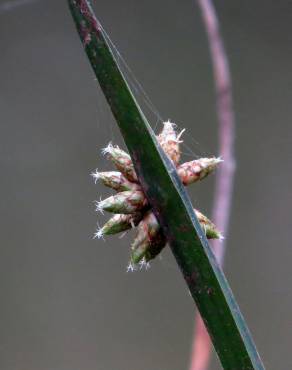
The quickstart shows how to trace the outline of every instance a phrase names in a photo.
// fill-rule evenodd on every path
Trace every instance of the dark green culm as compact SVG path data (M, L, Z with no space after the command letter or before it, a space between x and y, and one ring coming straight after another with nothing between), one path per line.
M155 135L132 94L117 64L105 37L101 26L97 20L87 0L68 0L70 8L82 42L93 69L112 111L126 143L142 188L161 226L184 277L191 294L195 301L209 333L218 356L224 369L235 370L264 369L263 365L241 313L223 273L217 264L209 245L204 232L201 228L185 189L178 176L173 164L166 155L158 143Z

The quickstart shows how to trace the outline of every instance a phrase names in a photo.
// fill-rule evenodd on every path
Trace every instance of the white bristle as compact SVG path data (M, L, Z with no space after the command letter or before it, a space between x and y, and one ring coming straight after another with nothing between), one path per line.
M148 261L147 263L145 258L144 256L140 262L139 263L140 269L141 271L144 267L146 271L150 268L150 264Z
M95 172L93 172L90 174L93 178L94 179L94 183L96 184L100 177L100 175L97 169L96 168Z
M104 213L103 210L103 206L102 208L103 202L101 199L99 201L95 201L96 211L102 213L102 214Z
M98 229L94 234L93 239L97 239L104 238L104 235L102 229Z
M106 147L101 150L103 156L104 155L105 155L111 152L113 148L113 146L111 142L106 146L108 147Z
M129 272L134 272L136 269L135 265L130 262L127 267L126 271Z

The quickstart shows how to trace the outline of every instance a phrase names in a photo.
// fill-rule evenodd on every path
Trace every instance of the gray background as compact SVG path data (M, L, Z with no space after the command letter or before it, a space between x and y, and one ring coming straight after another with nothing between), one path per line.
M102 224L108 217L96 215L92 201L110 193L94 183L88 174L93 170L112 168L100 154L100 149L110 141L122 144L122 140L84 54L64 0L19 1L0 1L0 95L1 118L0 133L1 195L0 210L1 224L0 243L0 370L168 370L187 369L193 325L194 306L171 254L165 250L162 261L156 260L148 272L125 273L132 236L107 238L106 242L91 240L98 220ZM291 351L292 336L291 251L292 173L291 169L292 63L292 1L248 1L228 0L216 3L232 68L237 126L236 145L237 169L232 217L225 271L266 365L267 369L287 370L292 368ZM104 26L164 118L170 118L186 129L185 142L197 156L217 153L217 129L211 68L205 33L195 1L154 0L138 1L94 0L95 9ZM189 190L195 205L209 215L211 210L214 175ZM221 368L214 356L212 370ZM185 146L186 160L193 157Z

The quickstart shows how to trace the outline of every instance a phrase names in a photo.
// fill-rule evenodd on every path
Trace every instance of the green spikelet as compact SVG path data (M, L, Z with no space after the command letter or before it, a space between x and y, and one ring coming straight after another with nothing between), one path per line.
M114 147L111 143L108 146L102 150L102 153L108 156L112 161L115 165L117 169L123 173L123 174L129 181L134 182L138 182L138 179L136 174L134 168L130 155L121 149L117 146Z
M132 249L131 253L130 262L132 265L136 265L143 260L143 261L148 262L156 257L162 250L166 245L166 241L161 230L159 230L156 236L156 237L151 240L146 240L140 244L134 249Z
M145 197L143 191L128 191L120 192L101 201L96 203L96 210L101 212L106 211L119 214L129 214L137 212L143 209L147 205L147 201Z
M119 233L130 229L138 225L138 224L142 219L144 214L140 213L136 213L134 214L117 214L113 216L110 220L108 220L104 226L96 232L95 237L99 238L105 235L111 235Z
M97 172L92 173L92 175L96 183L99 180L106 186L111 188L119 192L123 191L136 190L141 190L140 186L138 184L131 182L120 172L116 171L103 172L99 172L95 171Z
M160 226L154 214L149 210L144 217L140 222L138 226L138 231L135 239L132 245L131 262L136 265L139 262L145 257L146 262L151 259L151 245L153 245L152 249L154 250L157 245L163 242L162 249L165 244L165 241L160 230Z
M204 215L199 211L198 210L194 210L202 228L205 232L207 238L210 239L217 239L222 240L223 238L222 234L218 230L214 224Z
M147 240L139 244L134 250L133 247L132 247L130 259L130 263L135 266L136 265L142 260L144 259L148 249L150 248L150 241Z

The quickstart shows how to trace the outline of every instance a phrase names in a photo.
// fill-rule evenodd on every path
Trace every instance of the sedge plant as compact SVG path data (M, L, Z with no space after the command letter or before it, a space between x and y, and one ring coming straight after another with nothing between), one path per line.
M264 367L242 315L223 272L219 267L208 243L206 232L201 226L197 212L193 208L176 165L156 137L147 120L132 93L121 71L108 43L101 25L96 18L88 0L67 0L81 40L92 67L119 127L129 152L128 162L130 171L123 173L120 166L119 170L130 183L136 183L142 190L140 196L144 203L138 211L142 211L144 220L148 226L155 224L172 251L211 338L212 342L224 369L233 370L263 370ZM134 215L137 209L129 208L126 214L125 207L119 215ZM148 245L142 253L142 259L152 257ZM118 205L125 205L127 198L133 190L129 192ZM105 202L97 205L99 209L107 209ZM108 209L117 211L116 204L112 204ZM130 206L138 203L135 196ZM150 213L145 212L148 206ZM97 179L100 174L96 173ZM136 220L132 219L133 225Z

